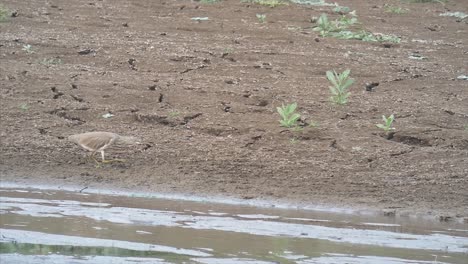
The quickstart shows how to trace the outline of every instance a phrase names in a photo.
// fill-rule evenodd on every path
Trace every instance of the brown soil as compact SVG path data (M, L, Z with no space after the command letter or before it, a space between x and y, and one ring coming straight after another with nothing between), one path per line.
M324 12L336 18L330 7L310 7L291 4L273 8L233 0L214 4L202 4L194 1L108 0L70 1L66 0L40 1L4 0L4 6L18 14L0 24L1 146L1 181L88 185L156 191L227 195L244 198L274 199L355 207L387 208L462 217L468 217L468 82L455 77L467 73L467 20L439 16L443 11L468 11L465 0L452 0L445 4L411 4L398 1L353 1L350 7L356 10L362 28L374 32L402 36L400 45L322 38L312 30L311 18ZM68 135L89 131L107 131L140 137L143 144L129 147L115 146L106 155L128 161L97 166L85 158L86 152L67 140ZM348 105L338 106L331 103L325 72L332 69L340 71L350 68L355 81ZM302 123L318 123L317 128L306 127L301 131L293 131L280 127L276 106L297 101ZM395 132L389 139L374 125L392 113L396 115ZM385 12L384 3L408 8L407 14L397 14ZM364 83L380 82L372 91L366 91ZM267 14L267 23L260 23L255 14ZM409 59L410 54L425 56L427 60ZM193 21L192 17L209 17L209 21ZM32 45L33 54L23 50L23 45ZM105 113L114 114L111 118L102 118Z

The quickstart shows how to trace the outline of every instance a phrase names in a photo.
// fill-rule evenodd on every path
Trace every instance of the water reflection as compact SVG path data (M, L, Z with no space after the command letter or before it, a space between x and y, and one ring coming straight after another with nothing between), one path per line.
M14 264L20 258L25 263L34 263L39 258L47 262L70 263L70 257L75 261L80 256L88 262L93 255L95 263L131 263L129 259L143 261L151 260L155 263L408 263L432 263L437 258L438 263L465 263L468 256L468 236L463 226L434 226L434 229L409 227L403 222L383 222L377 217L330 214L289 210L263 209L251 207L214 205L212 204L98 195L56 191L3 190L0 199L0 259ZM413 230L404 232L394 232L401 230Z

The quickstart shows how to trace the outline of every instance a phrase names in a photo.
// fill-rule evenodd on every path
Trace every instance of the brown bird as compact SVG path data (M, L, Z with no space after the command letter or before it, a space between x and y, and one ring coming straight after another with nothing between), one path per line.
M117 134L109 132L86 132L88 133L77 134L69 136L68 139L82 147L84 149L92 152L89 157L98 163L94 156L96 152L101 152L102 159L102 163L106 163L114 160L105 160L105 155L104 150L111 146L112 144L116 143L135 144L139 144L138 140L134 137L125 136L121 136Z

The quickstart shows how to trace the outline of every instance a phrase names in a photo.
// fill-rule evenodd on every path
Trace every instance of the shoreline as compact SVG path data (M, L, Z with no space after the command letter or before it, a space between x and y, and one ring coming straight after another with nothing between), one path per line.
M91 185L85 186L74 183L52 184L44 182L38 181L34 183L21 183L17 181L6 180L2 179L0 182L0 189L28 189L58 191L62 191L89 194L150 199L154 199L200 203L210 203L230 206L253 207L261 209L296 210L321 213L376 217L382 217L389 220L393 219L397 220L401 219L406 220L422 220L434 223L468 223L468 218L463 216L455 215L456 208L446 211L425 208L421 206L413 206L419 207L418 211L413 208L408 208L388 209L382 204L380 207L353 203L344 204L336 203L325 203L321 202L315 203L308 202L304 200L280 199L262 199L264 198L244 199L240 198L233 194L228 195L212 194L205 193L200 195L196 195L185 192L170 192L167 190L151 191L134 188L125 188L105 185L101 188Z

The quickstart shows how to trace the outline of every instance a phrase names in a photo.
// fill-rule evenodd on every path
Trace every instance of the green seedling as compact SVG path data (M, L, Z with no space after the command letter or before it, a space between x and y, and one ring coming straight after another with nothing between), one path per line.
M391 35L379 34L374 34L370 32L362 30L363 31L355 32L346 30L344 31L337 32L332 34L333 37L341 39L352 39L361 40L367 42L383 42L400 43L401 39L399 37Z
M325 14L323 14L316 20L317 26L313 28L314 31L318 31L322 37L328 35L328 33L334 31L335 29L333 24L328 20L328 16Z
M261 23L265 23L266 21L266 15L264 14L256 14L256 16L259 22Z
M26 111L30 109L30 106L28 104L24 103L20 105L19 108L24 111Z
M328 3L323 0L288 0L291 2L297 4L311 6L336 6L336 4L334 3Z
M10 16L10 12L2 5L0 5L0 22L6 21L9 16Z
M333 36L334 33L343 31L353 24L357 23L357 19L354 13L349 13L353 16L349 17L344 15L339 18L341 19L337 19L333 21L329 20L327 15L325 14L321 14L321 15L317 20L317 26L312 29L315 31L319 31L321 36Z
M352 11L351 10L349 7L343 6L335 6L337 7L333 8L333 12L341 14L346 14Z
M280 114L281 118L280 122L281 126L289 128L296 127L297 123L301 116L297 113L295 113L295 111L297 107L297 103L293 103L285 106L284 103L281 107L277 107L277 112Z
M408 10L404 8L397 6L386 5L385 8L385 12L389 13L400 14L406 13Z
M207 4L212 4L222 1L220 0L200 0L200 3Z
M62 63L62 60L58 58L48 58L50 59L45 58L41 60L40 63L41 64L46 66L57 65Z
M243 0L240 2L248 3L252 3L261 5L270 7L272 8L283 5L287 5L288 4L286 1L282 0Z
M224 54L230 54L234 52L234 49L232 48L225 48L223 51Z
M407 0L404 2L417 3L438 3L443 4L447 1L445 0Z
M349 12L349 16L343 15L338 19L336 21L338 22L334 22L338 24L340 28L347 28L352 25L356 24L358 22L356 12L355 10L351 12Z
M357 17L354 10L348 14L351 16L342 15L339 19L332 21L329 20L327 15L323 14L317 19L312 19L316 22L316 26L312 29L315 31L318 31L322 37L333 37L341 39L353 39L360 40L368 42L387 42L398 43L402 40L400 38L395 36L382 34L376 34L363 30L357 32L348 30L349 27L358 23Z
M348 69L343 72L339 74L334 71L327 71L326 74L327 78L331 83L333 85L329 87L332 95L331 99L334 103L342 105L347 103L350 92L348 92L349 87L354 83L354 79L349 78L350 70Z
M376 124L377 127L382 129L383 130L387 133L390 131L396 129L392 127L392 124L394 120L394 116L393 114L388 117L388 119L384 114L382 117L383 122L384 120L384 124Z
M298 143L298 139L294 137L290 139L290 143L293 144L294 144Z
M458 12L446 12L439 15L440 16L456 17L457 18L462 20L468 17L468 13L467 15L466 13L457 11Z
M292 131L296 133L302 132L304 129L304 128L298 125L292 127Z
M308 126L310 128L315 128L319 127L319 123L315 121L311 121Z
M180 112L176 110L170 112L169 111L168 116L172 118L176 117L180 115Z
M400 43L401 39L401 38L398 37L393 35L380 34L376 34L368 32L362 40L364 41L377 42L383 42Z
M22 50L25 51L30 54L33 53L34 53L34 52L31 45L27 44L29 45L23 45L23 46Z

